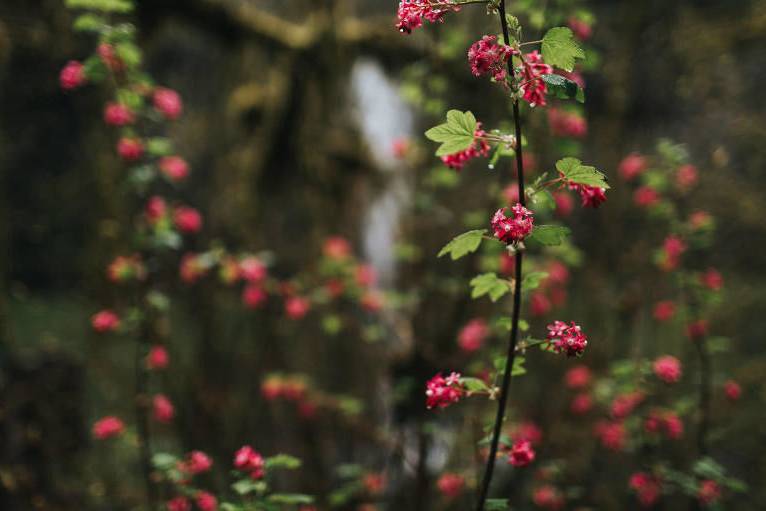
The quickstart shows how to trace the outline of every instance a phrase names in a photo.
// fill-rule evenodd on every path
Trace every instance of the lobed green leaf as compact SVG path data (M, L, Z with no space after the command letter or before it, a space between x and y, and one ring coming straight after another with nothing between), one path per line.
M442 248L438 254L438 258L450 253L451 260L456 260L461 258L468 254L476 251L479 247L486 231L486 229L480 230L473 230L459 235Z
M545 35L542 42L541 49L544 61L548 64L559 68L569 72L573 71L576 59L585 59L585 54L577 42L571 29L564 27L556 27L549 30Z

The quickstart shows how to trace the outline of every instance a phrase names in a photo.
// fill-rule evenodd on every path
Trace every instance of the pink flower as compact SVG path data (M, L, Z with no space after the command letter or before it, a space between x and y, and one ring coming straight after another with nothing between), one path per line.
M614 451L620 451L624 448L626 432L623 422L601 421L595 426L595 432L603 446L608 449Z
M571 183L569 187L580 194L582 207L588 207L597 208L607 200L605 188L596 187L580 184Z
M676 184L679 189L683 191L687 190L696 184L698 180L698 173L695 166L687 164L680 167L677 172L676 177Z
M261 260L253 256L242 258L239 264L239 272L241 277L246 281L253 284L261 283L267 278L267 267Z
M686 243L679 237L675 235L670 235L665 240L663 244L663 249L662 260L660 266L663 271L673 271L679 267L681 255L686 251L687 247Z
M697 210L690 215L689 219L689 223L693 230L698 230L710 227L713 223L713 219L711 215L706 212L701 210Z
M374 495L380 493L384 490L386 482L385 476L380 473L368 473L363 476L362 481L364 487L367 492Z
M123 137L118 141L117 150L120 157L127 162L133 162L138 160L144 155L144 147L142 143L139 139Z
M523 61L520 79L522 84L519 88L523 95L523 99L529 103L532 107L546 105L546 99L547 87L541 76L548 74L553 74L553 68L543 62L542 55L536 50L522 56Z
M649 186L643 186L634 191L633 199L635 204L640 207L647 208L655 205L659 202L661 198L658 192L653 188Z
M535 290L530 297L530 314L534 317L540 317L549 313L552 309L552 305L545 293L539 290Z
M535 457L535 453L530 442L525 440L526 441L515 442L509 453L508 462L515 467L526 467L534 461Z
M124 61L117 56L112 45L105 43L101 43L97 48L97 53L102 61L111 71L118 72L122 71L124 68Z
M568 21L568 25L578 39L585 41L591 38L592 34L592 29L591 25L580 19L572 17Z
M475 158L488 156L490 149L489 144L481 138L485 136L486 132L481 129L481 123L477 123L476 129L474 133L474 143L468 148L460 152L440 157L444 164L449 167L458 171L462 170L466 163Z
M441 374L438 374L428 381L426 385L426 406L429 410L435 407L444 408L459 401L464 393L464 389L460 381L461 374L453 372L445 379Z
M698 499L703 506L708 506L715 503L720 500L722 491L718 483L712 480L703 480L700 484L698 492Z
M572 138L583 138L587 135L588 129L587 121L579 115L574 113L560 110L552 107L548 112L548 119L551 132L554 136Z
M461 9L458 5L452 6L442 5L452 3L452 0L441 0L441 7L435 8L430 0L401 0L398 10L398 21L396 28L403 33L410 34L413 29L421 27L425 18L429 23L443 22L444 15L448 12L457 12Z
M501 82L505 80L507 73L507 62L514 53L518 53L511 47L504 44L502 45L496 44L497 36L484 35L482 39L474 43L468 50L468 59L473 75L477 77L488 74L496 81Z
M578 415L583 415L587 413L592 409L593 405L592 399L588 393L582 393L575 396L572 401L570 405L570 409L573 414Z
M164 199L159 196L153 196L149 198L145 207L145 216L150 224L155 224L165 216L167 211L167 205Z
M479 350L483 345L486 339L490 333L489 328L484 320L478 318L470 321L462 328L458 336L458 344L461 349L466 352L469 353Z
M203 473L209 471L214 464L208 455L201 451L191 451L188 455L184 465L185 471L193 475Z
M574 201L570 194L563 192L557 192L553 194L553 195L556 206L556 214L562 217L568 217L572 212L574 208Z
M545 281L545 285L565 285L568 283L570 276L570 272L566 265L556 260L552 260L547 266L546 270L548 274L548 276Z
M741 386L737 382L733 380L727 380L724 384L724 392L727 399L733 402L739 400L741 396L742 392Z
M102 310L91 317L91 324L94 331L100 333L114 332L120 327L120 319L117 314L110 310Z
M262 456L249 445L245 445L238 450L235 454L234 463L235 468L241 471L248 472L252 479L261 479L264 475L264 468L265 462Z
M512 217L506 217L506 213L509 208L502 208L497 211L492 218L491 225L495 236L501 241L507 244L517 243L522 241L532 232L534 222L533 213L518 202L511 210L513 215Z
M683 423L679 417L675 414L669 411L664 417L663 422L663 426L666 434L669 439L675 440L679 439L683 436L684 428Z
M643 507L652 507L658 501L661 494L661 481L656 477L643 472L639 472L633 474L630 478L629 483L629 487L635 491L640 502Z
M267 294L261 286L249 284L243 288L241 299L245 307L252 310L260 308L264 304L268 297Z
M339 236L333 236L326 239L322 249L324 256L334 260L340 260L347 259L351 254L351 246L346 238Z
M163 394L158 394L154 396L152 403L153 415L155 420L161 423L167 423L171 422L175 414L175 410L173 405L169 399Z
M186 206L177 206L174 211L174 223L179 230L184 233L191 234L199 232L202 227L202 216L196 209Z
M620 164L619 163L618 171L621 177L626 181L631 181L644 172L647 167L647 162L645 157L637 153L632 153L624 158Z
M153 100L154 108L166 118L169 120L175 120L182 114L183 108L182 100L176 91L166 88L159 87L154 91Z
M124 430L125 426L122 420L113 416L107 416L97 421L93 424L92 431L93 436L97 439L102 440L115 437L121 434Z
M565 375L565 382L567 387L571 389L581 389L587 386L590 382L592 378L592 371L586 366L581 364L573 367L568 370Z
M187 284L193 284L207 273L207 268L196 254L188 253L182 257L179 270L180 277L183 282Z
M644 401L645 396L640 390L616 396L612 402L611 407L611 414L616 419L623 419L629 416L633 412L636 407Z
M216 497L210 493L203 491L201 491L196 494L195 499L198 508L202 511L216 511L218 507L218 503Z
M566 353L568 357L579 356L583 354L588 343L587 338L582 332L580 327L573 322L570 325L558 320L547 326L548 332L547 339L553 346L557 353Z
M410 141L405 138L398 138L393 141L391 149L393 156L398 159L402 159L406 157L410 149Z
M708 323L705 319L701 319L693 322L687 325L686 331L686 335L692 340L697 340L707 335L708 331Z
M83 64L77 61L70 60L61 71L59 77L60 85L63 90L73 90L83 85L87 80L84 70Z
M658 358L654 361L653 368L655 374L658 378L666 383L675 383L679 381L682 375L682 370L680 361L675 357L669 355Z
M110 103L106 105L104 112L104 120L106 124L114 126L124 126L129 125L135 122L135 117L132 111L125 105L118 103Z
M700 275L700 283L704 286L713 291L720 291L723 287L724 283L722 275L718 271L713 268L709 268L706 272Z
M565 504L564 498L556 488L550 485L544 485L534 490L532 496L533 503L538 507L555 511L559 510L564 508Z
M166 369L169 365L169 355L165 347L161 345L153 345L150 349L146 359L147 368L151 370L159 370Z
M306 298L295 296L293 297L289 297L285 302L285 311L289 318L294 320L298 320L304 317L310 311L310 302Z
M189 166L185 159L178 156L165 156L160 159L158 165L160 172L172 181L178 182L187 178L189 173Z
M437 486L442 495L450 499L458 498L465 488L465 480L463 476L455 473L446 473L441 475L437 482Z
M662 322L670 320L674 316L676 311L676 307L674 302L667 300L665 301L661 301L656 304L653 311L653 315L656 320Z
M514 442L518 442L527 441L533 445L539 444L542 440L543 436L542 430L532 421L524 421L519 424L511 431L510 435Z
M377 279L377 273L375 269L372 265L368 264L360 264L355 268L355 272L354 277L357 284L362 287L368 287L372 286L376 283Z
M188 499L182 496L178 496L167 502L167 511L191 511L191 505Z

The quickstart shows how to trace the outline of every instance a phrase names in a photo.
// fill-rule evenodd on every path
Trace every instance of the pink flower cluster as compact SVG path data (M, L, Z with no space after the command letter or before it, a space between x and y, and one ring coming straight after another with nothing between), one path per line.
M532 107L546 105L547 86L541 77L548 74L553 74L553 68L543 62L542 55L536 50L522 56L523 62L520 77L521 82L520 91L523 95L523 99L529 103Z
M264 469L265 461L262 455L256 451L249 445L245 445L236 452L233 464L237 470L248 473L251 478L255 480L261 479L265 473Z
M604 188L597 187L574 183L570 183L568 188L579 193L581 200L582 207L588 207L597 208L607 200Z
M629 486L636 494L640 503L644 507L652 507L658 501L661 494L662 487L661 480L657 477L644 472L637 472L630 477Z
M664 432L667 437L672 440L677 440L683 436L684 428L683 423L678 415L669 411L664 411L652 410L644 422L644 428L647 433L655 433Z
M663 356L655 360L653 364L653 370L656 376L665 383L675 383L679 381L682 375L681 361L675 357L669 355Z
M481 40L475 42L468 50L468 58L471 69L474 76L490 75L496 82L503 82L507 75L507 64L512 55L519 53L509 46L504 44L497 44L497 36L484 35Z
M455 372L451 372L446 378L439 374L430 379L426 385L426 406L429 410L435 407L441 408L445 408L452 404L457 403L463 396L465 392L463 385L460 381L461 375Z
M437 480L437 486L442 495L450 499L455 499L462 493L465 487L465 478L459 474L453 473L445 473Z
M458 336L458 345L465 353L471 353L480 349L483 345L490 332L488 325L483 319L478 318L470 321L462 328Z
M535 452L530 441L526 440L515 442L509 452L508 459L508 463L518 468L525 467L532 463L536 456Z
M687 244L678 236L674 235L670 235L663 241L662 256L660 266L663 271L672 271L678 268L680 264L680 259L687 248Z
M588 129L587 121L580 115L576 113L555 108L551 108L548 112L548 120L551 132L554 136L572 138L583 138L587 135Z
M588 343L587 338L581 331L581 327L572 322L569 324L558 320L548 326L547 340L552 344L557 353L566 353L568 357L573 357L583 355Z
M491 221L491 226L496 238L509 245L523 241L532 231L534 226L533 212L527 209L519 203L518 203L511 208L513 216L509 217L505 216L509 208L501 208L495 213Z
M102 440L119 436L124 431L125 427L124 422L119 418L112 416L107 416L97 421L93 424L92 431L93 436L97 439Z
M413 29L421 27L424 19L432 23L443 22L444 15L449 12L459 12L460 6L456 5L452 6L446 5L452 3L451 0L439 0L440 6L434 8L432 0L401 0L398 9L398 22L396 27L400 32L410 34Z
M462 170L466 163L475 158L488 156L490 149L489 143L482 139L487 133L481 129L481 123L478 123L474 135L474 142L470 147L457 153L446 155L441 158L444 164L449 167L458 171Z

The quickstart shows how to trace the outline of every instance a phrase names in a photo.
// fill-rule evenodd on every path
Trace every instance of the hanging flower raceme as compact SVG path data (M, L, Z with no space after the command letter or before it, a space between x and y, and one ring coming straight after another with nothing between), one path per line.
M424 19L431 23L442 22L446 13L460 11L460 6L456 5L448 5L453 3L452 0L440 0L437 7L433 4L437 3L430 0L402 0L399 5L397 14L398 20L396 27L402 33L410 34L413 29L421 27Z
M463 397L465 390L460 380L461 374L453 372L445 378L440 374L438 374L428 381L426 385L426 405L429 410L435 407L441 408L445 408L450 405L456 403Z
M107 333L116 331L120 326L120 318L116 313L110 310L102 310L92 316L91 321L93 330L98 333Z
M490 333L487 323L481 318L470 320L461 330L458 337L458 344L461 349L466 352L469 353L479 350L483 345L485 340Z
M679 381L682 374L681 362L675 357L669 355L667 356L663 356L655 360L653 366L653 371L658 378L666 383L675 383Z
M621 177L626 181L632 180L644 172L647 167L647 162L645 157L637 153L631 153L620 162L618 169L618 171Z
M523 99L529 103L531 107L547 105L546 100L547 88L546 84L542 79L543 75L553 74L553 67L544 63L542 55L536 50L527 54L521 54L523 60L519 78L520 82L519 90L522 94Z
M496 238L509 245L523 241L532 231L534 226L533 212L518 203L511 208L512 216L508 217L506 215L508 208L500 208L494 215L491 221L491 226Z
M551 108L548 112L548 119L550 128L553 135L558 137L577 138L582 138L586 136L588 131L587 121L579 114L555 108Z
M97 439L102 440L118 436L124 431L125 427L124 422L119 418L112 416L107 416L97 421L93 424L92 431L93 436Z
M478 77L485 75L490 75L496 82L503 82L507 75L507 63L511 56L519 53L508 45L502 44L497 44L497 36L484 35L481 40L475 42L468 50L468 60L473 74Z
M607 200L604 188L591 186L580 184L571 183L568 188L579 193L581 199L581 203L583 207L588 207L597 208Z
M183 111L183 104L180 96L176 91L166 88L158 87L153 94L153 104L156 111L162 115L168 120L175 120L180 117Z
M437 480L437 486L442 495L450 499L458 498L465 488L465 478L459 474L451 473L445 473Z
M198 508L202 511L216 511L218 508L218 502L216 497L212 494L204 491L199 491L195 496L195 502Z
M235 454L234 462L234 466L237 470L248 473L251 478L255 480L261 479L264 475L264 471L265 461L261 454L256 451L249 445L245 445L238 450Z
M581 331L581 327L572 322L570 324L560 321L556 321L547 327L548 331L547 339L557 353L566 353L568 357L573 357L582 355L588 343L587 338Z
M184 159L178 156L165 156L159 160L158 165L160 172L170 180L176 182L186 179L189 173L189 165Z
M162 370L167 368L170 362L170 358L166 348L161 345L155 345L150 348L146 358L146 367L150 370Z
M482 138L487 135L485 131L481 129L481 123L477 123L474 135L474 142L470 147L460 152L443 156L441 158L444 164L449 167L458 171L462 170L466 163L475 158L480 157L487 157L491 148L489 144Z
M84 67L82 63L73 60L68 62L65 67L61 70L60 77L60 85L63 90L72 90L77 88L86 83L87 79L84 71Z
M658 501L661 494L661 481L656 477L644 472L639 472L633 474L630 478L629 483L629 487L636 492L637 497L642 506L647 507L652 507Z

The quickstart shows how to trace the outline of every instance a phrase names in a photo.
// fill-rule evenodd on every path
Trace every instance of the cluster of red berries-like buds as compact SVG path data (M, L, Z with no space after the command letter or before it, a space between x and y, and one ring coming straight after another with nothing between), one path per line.
M433 0L401 0L397 11L398 21L396 27L400 32L408 34L412 32L413 29L421 27L424 19L431 23L442 22L445 15L449 12L457 12L461 9L459 5L450 5L453 0L438 0L439 6L435 8Z
M533 212L518 203L511 208L512 217L505 216L509 208L500 208L494 215L491 221L491 226L496 238L509 245L523 241L532 231L534 226L534 221Z
M465 393L464 387L460 380L461 374L452 371L446 378L438 374L428 381L426 385L426 406L429 410L435 407L444 408L459 401Z
M250 478L257 480L263 478L265 471L265 461L262 455L256 451L249 445L245 445L238 450L235 454L233 464L236 469L240 471L248 474Z
M579 356L583 354L587 346L588 342L587 338L582 332L581 327L572 322L569 324L558 320L548 326L547 340L553 347L557 353L565 353L569 357Z
M490 75L496 82L504 82L507 75L507 64L509 59L518 52L508 45L502 44L497 44L497 36L484 35L482 39L474 43L468 50L468 58L472 73L476 76Z

